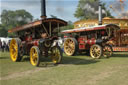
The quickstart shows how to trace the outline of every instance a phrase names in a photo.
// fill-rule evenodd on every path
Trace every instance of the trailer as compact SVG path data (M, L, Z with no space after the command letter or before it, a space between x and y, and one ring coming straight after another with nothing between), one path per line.
M113 38L109 41L108 40L108 44L112 46L113 50L113 51L118 52L128 52L128 29L121 29L119 30L115 33Z

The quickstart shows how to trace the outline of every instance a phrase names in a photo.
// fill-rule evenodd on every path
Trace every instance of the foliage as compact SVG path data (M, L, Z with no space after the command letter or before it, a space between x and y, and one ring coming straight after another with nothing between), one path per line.
M14 11L8 10L3 10L1 16L1 20L2 24L11 25L14 27L21 25L27 24L27 23L32 21L33 20L33 16L28 12L24 10L18 10Z
M33 20L33 16L28 12L24 10L18 10L14 11L10 10L3 10L0 17L1 17L2 28L1 29L5 28L3 29L8 30L18 26L21 26L30 22ZM8 34L8 36L11 35L15 35L13 34ZM2 35L0 36L5 36L3 35Z
M75 28L74 27L74 26L72 22L73 21L68 21L68 25L63 27L61 27L61 31L71 29Z
M74 25L73 27L73 24L68 24L67 26L61 27L61 31L66 30L73 29Z
M7 37L7 31L8 33L7 29L4 28L4 26L0 25L0 36L3 37Z
M74 27L72 21L68 21L68 25L66 26L60 27L60 32L59 34L58 32L58 36L63 37L64 36L61 32L61 31L71 29L75 28ZM52 19L53 18L57 18L58 17L54 15L50 15Z
M97 19L98 17L98 5L100 0L79 0L79 3L75 12L74 16L79 19ZM103 12L103 17L107 17L105 16L109 17L112 17L111 13L109 12L110 11L105 8L105 3L102 3L102 7L104 11L103 10L104 14Z
M70 21L68 21L68 25L66 26L61 27L60 30L62 32L63 30L67 30L75 28L74 27L73 23ZM59 33L59 36L63 37L64 35L62 33Z

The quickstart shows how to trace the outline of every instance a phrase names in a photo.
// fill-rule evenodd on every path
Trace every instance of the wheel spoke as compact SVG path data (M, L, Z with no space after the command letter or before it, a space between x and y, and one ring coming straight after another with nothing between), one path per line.
M16 39L12 39L10 43L10 56L12 60L12 61L17 62L15 61L19 61L18 48L18 43Z
M108 57L112 55L112 50L110 46L105 46L103 50L104 52L103 53L104 57Z
M51 57L53 62L55 63L59 63L60 61L61 56L60 51L57 47L53 47L52 50L52 57Z
M99 45L93 45L90 49L90 55L94 58L100 58L102 50Z

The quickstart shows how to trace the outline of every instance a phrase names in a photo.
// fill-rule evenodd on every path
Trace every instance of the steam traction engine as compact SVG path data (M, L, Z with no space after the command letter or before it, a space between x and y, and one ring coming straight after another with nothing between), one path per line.
M107 25L102 25L91 27L82 27L82 28L67 30L61 32L64 33L66 38L65 37L64 47L64 51L66 55L70 56L74 55L78 52L84 51L89 52L90 52L91 57L94 58L100 58L103 54L103 56L108 57L112 55L112 49L111 44L110 46L107 42L113 38L115 33L120 29L117 25L111 24Z
M10 56L12 61L16 62L21 60L24 55L30 55L30 61L33 66L39 66L40 62L41 62L41 58L46 57L44 58L50 57L51 61L56 64L61 62L62 57L62 53L57 43L58 35L60 27L63 26L67 25L67 22L64 21L60 19L54 18L46 18L45 9L45 0L42 0L42 18L43 19L27 24L20 27L17 27L13 29L9 30L9 32L15 32L17 34L18 38L15 38L11 40L10 45Z

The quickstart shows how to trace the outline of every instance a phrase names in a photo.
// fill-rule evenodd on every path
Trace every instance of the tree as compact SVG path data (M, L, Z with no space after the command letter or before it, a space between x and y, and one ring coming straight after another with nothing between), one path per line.
M0 24L0 37L7 37L7 31L8 33L7 29L3 28L5 27Z
M18 26L21 26L30 22L33 20L33 16L28 12L24 10L18 10L14 11L8 10L3 10L1 16L0 15L1 19L2 27L3 28L6 30L11 29Z
M71 29L75 28L74 27L72 21L68 21L68 25L66 26L64 26L60 28L61 30L60 31Z
M74 16L79 19L97 19L98 17L98 5L100 0L79 0L79 3L75 12ZM105 17L107 14L107 17L112 17L112 16L109 11L109 9L108 11L105 7L105 3L102 3L102 5L103 11L102 9L103 13L103 17Z
M27 23L32 21L33 20L33 16L28 12L24 10L18 10L14 11L8 10L3 10L1 16L1 20L2 24L8 25L12 25L14 27L21 25L27 24Z
M64 35L65 34L61 33L62 31L72 29L74 28L74 26L72 22L73 21L68 21L68 25L66 26L60 27L60 31L61 31L59 34L59 36L63 37Z

